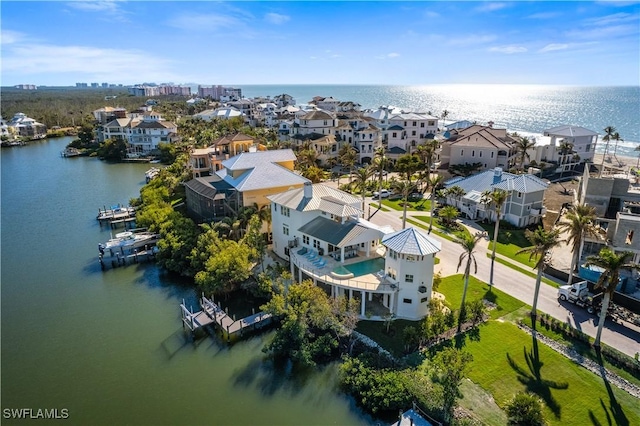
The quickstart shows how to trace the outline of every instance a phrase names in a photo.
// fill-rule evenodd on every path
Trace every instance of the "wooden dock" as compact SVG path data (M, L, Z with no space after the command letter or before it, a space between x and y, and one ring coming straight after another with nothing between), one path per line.
M201 310L196 312L187 308L184 302L180 305L183 327L187 327L192 332L200 328L213 324L217 326L226 336L229 342L231 335L238 333L242 334L246 331L253 329L258 328L271 322L271 314L262 312L237 320L231 317L213 301L202 295L199 301Z
M107 223L113 228L114 228L123 223L126 229L128 224L132 227L135 220L135 216L136 212L134 207L123 207L119 205L108 209L105 207L102 209L98 208L98 214L96 218L100 224Z
M155 260L158 249L155 245L146 250L133 251L133 253L123 254L117 252L112 257L109 253L101 254L97 257L103 271L109 267L114 268L128 265L151 261Z

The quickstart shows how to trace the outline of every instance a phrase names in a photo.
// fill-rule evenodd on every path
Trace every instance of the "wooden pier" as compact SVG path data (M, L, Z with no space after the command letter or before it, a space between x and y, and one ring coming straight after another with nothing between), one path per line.
M231 317L213 301L202 295L199 301L201 310L196 312L186 307L184 300L180 306L183 328L186 326L192 333L198 329L212 324L216 325L226 336L228 342L230 340L231 335L238 333L242 334L246 331L258 328L270 323L272 318L271 314L262 312L237 320Z
M128 225L132 227L135 221L135 216L136 212L134 207L125 207L118 205L108 209L105 207L102 209L98 208L98 214L96 218L102 226L103 223L108 223L112 229L123 223L126 229Z
M115 268L120 266L124 266L138 263L154 261L158 252L158 248L155 245L147 249L135 250L130 253L121 254L120 252L116 252L113 256L108 253L100 253L98 257L99 262L103 271L107 269L107 267Z

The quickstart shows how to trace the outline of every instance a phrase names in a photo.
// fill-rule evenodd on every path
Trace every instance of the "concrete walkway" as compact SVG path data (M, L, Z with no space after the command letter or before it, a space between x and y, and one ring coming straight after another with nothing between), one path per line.
M581 308L566 302L560 303L557 297L557 289L542 282L538 300L538 309L584 332L592 337L596 335L598 318L589 314ZM494 284L496 288L530 305L533 303L533 295L535 287L535 279L495 261L494 274ZM602 342L632 357L640 350L640 328L630 323L624 322L619 324L607 319L602 335ZM433 234L431 235L442 243L442 250L438 255L441 261L435 268L444 276L462 273L462 269L456 271L461 249L459 245ZM484 253L491 253L488 249L489 239L484 237L479 243L475 256L478 266L477 274L472 274L481 281L489 282L491 260ZM378 225L389 225L398 230L402 227L402 211L383 211L371 206L372 216L369 220ZM460 221L473 233L484 230L476 223L466 220ZM519 263L507 257L497 254L497 256L516 265L525 270L531 267ZM429 216L429 211L411 212L407 211L407 217L418 216ZM553 253L554 258L560 253ZM555 278L546 277L558 282Z

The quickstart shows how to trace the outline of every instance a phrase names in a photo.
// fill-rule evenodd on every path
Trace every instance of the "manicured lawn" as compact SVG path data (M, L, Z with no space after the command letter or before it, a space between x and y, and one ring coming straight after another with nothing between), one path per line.
M418 201L408 201L407 206L407 211L430 211L431 201L429 200L423 199ZM400 211L404 211L403 203L403 199L395 200L383 199L382 204L394 210Z
M496 304L497 308L489 311L490 317L494 319L515 311L525 305L524 302L514 298L503 292L494 288L489 291L490 286L474 277L470 276L466 299L467 303L468 302L484 298ZM455 310L460 308L464 286L464 275L459 274L443 278L437 291L445 296L445 304L450 308Z
M629 425L640 424L640 405L637 399L613 386L607 388L602 378L579 366L541 343L534 344L533 338L520 330L513 324L503 322L491 321L480 328L478 340L466 340L465 349L473 355L471 370L468 376L471 380L490 392L501 407L518 391L531 391L543 400L546 419L550 425L604 425L608 424Z
M535 266L535 260L529 260L529 254L523 253L524 254L515 255L518 251L531 246L531 244L525 236L525 230L520 229L514 230L504 230L500 229L498 233L498 240L496 250L496 252L522 263L531 267ZM495 224L484 224L479 221L479 225L485 229L489 235L490 241L488 249L491 251L493 248L493 239Z
M528 267L519 267L511 262L505 260L498 257L496 257L496 262L500 263L509 267L517 271L533 278L537 278L537 271L529 269ZM561 285L550 279L543 276L542 280L545 284L550 285L557 288ZM491 257L491 253L487 253L487 257Z
M458 231L452 231L449 229L443 227L439 224L437 219L434 217L432 232L439 236L448 240L453 241L453 232L460 232ZM414 216L413 219L408 217L407 222L420 227L424 229L428 229L431 220L431 216ZM469 233L466 227L462 226L462 232Z
M390 332L386 333L386 325L384 321L369 321L365 320L359 321L356 330L372 339L385 349L397 356L404 356L403 329L409 326L412 326L419 330L420 328L420 321L412 321L397 319L390 324Z
M375 203L373 202L369 204L372 208L376 208L380 207L380 210L384 212L387 212L391 210L385 207L384 208L384 203L381 207L379 203Z

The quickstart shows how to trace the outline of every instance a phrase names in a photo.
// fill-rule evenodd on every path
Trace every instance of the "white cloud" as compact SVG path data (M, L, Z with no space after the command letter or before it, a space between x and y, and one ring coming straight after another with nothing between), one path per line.
M120 11L118 2L110 0L106 0L102 1L75 1L67 3L68 6L72 8L84 11L93 12L102 12L115 13Z
M176 80L182 80L185 76L170 71L171 62L164 58L156 57L143 50L131 49L109 49L86 46L62 46L39 44L24 44L12 45L3 51L3 63L2 67L3 75L11 74L16 75L53 74L58 73L62 74L77 73L84 74L89 79L130 82L134 79L143 78L150 81L159 80L167 81Z
M580 29L566 32L567 37L583 39L592 39L601 41L604 39L630 35L638 36L638 29L637 25L627 24L629 25L618 25L594 27L586 29Z
M491 12L503 9L509 6L507 3L497 2L488 2L486 3L481 4L483 5L477 7L475 10L481 12Z
M289 21L290 17L289 16L276 13L267 13L265 16L265 20L270 23L277 25L280 25Z
M391 58L395 58L400 56L400 54L395 52L392 52L386 55L388 56L386 57Z
M532 19L549 19L557 17L561 15L559 12L539 12L541 13L537 13L527 16L527 18Z
M429 10L428 10L423 14L428 18L439 18L441 15L437 12Z
M12 44L25 39L25 35L19 32L10 30L2 29L0 32L0 43L3 45L7 45Z
M481 44L488 43L493 41L497 38L495 35L485 34L472 34L462 37L454 38L447 40L447 44L453 46L468 46Z
M399 53L395 52L391 52L391 53L380 55L375 56L374 58L377 59L382 60L396 58L401 56Z
M569 44L551 43L539 50L539 53L551 52L552 51L564 50L568 49L570 45Z
M637 15L635 15L628 13L624 13L620 12L620 13L613 14L602 17L587 19L583 22L588 25L593 25L600 26L626 23L636 21L639 19Z
M498 46L492 47L488 49L489 52L493 52L507 54L511 54L522 53L527 52L527 48L526 48L522 46L508 45L509 46Z

